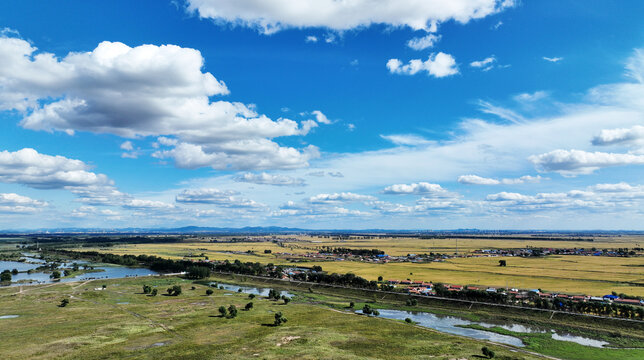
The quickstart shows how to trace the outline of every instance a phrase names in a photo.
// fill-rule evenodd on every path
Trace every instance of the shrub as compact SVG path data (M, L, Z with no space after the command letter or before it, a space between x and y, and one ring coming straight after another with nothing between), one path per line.
M491 350L486 347L482 347L481 351L484 356L489 358L492 359L495 355L495 353Z
M173 296L177 296L181 294L182 293L182 289L181 286L178 285L174 285L172 288L173 292L172 294Z
M279 326L288 321L287 318L284 317L281 312L279 312L275 314L274 319L275 317L274 324L275 326Z
M254 304L253 306L253 302L250 302L245 305L245 310L248 311L253 308Z
M211 289L207 289L206 291L206 295L210 296L211 295L215 292Z
M235 305L230 305L228 309L228 318L235 318L237 315L238 311Z

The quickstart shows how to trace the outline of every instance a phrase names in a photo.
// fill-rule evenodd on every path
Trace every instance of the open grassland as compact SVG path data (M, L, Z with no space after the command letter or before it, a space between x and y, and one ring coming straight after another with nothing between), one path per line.
M513 351L508 348L431 331L401 322L349 314L300 297L288 304L255 298L252 311L240 311L235 319L218 317L218 306L234 304L241 310L249 300L247 295L216 289L211 297L204 294L208 287L172 277L168 278L134 278L28 287L0 289L0 315L20 315L16 318L0 319L2 339L0 343L0 359L51 359L55 358L86 359L124 358L135 359L401 359L475 359L484 345L492 349L500 359L535 359L539 356ZM158 288L160 294L173 285L182 285L183 293L178 296L147 296L141 291L144 284ZM278 310L288 318L288 322L280 327L270 326ZM57 307L63 298L71 302L65 307ZM102 291L94 290L104 284L108 287Z
M458 284L533 289L548 291L601 296L613 292L644 296L644 257L617 258L611 257L553 255L541 258L503 257L508 262L506 267L498 267L499 257L473 257L448 259L444 262L417 263L403 262L392 262L385 264L349 261L327 261L309 262L302 264L308 266L319 265L327 272L346 273L350 272L371 280L379 278L403 280L408 279ZM346 241L301 237L302 242L287 242L282 246L269 242L212 243L204 242L122 245L106 248L83 248L83 250L93 250L110 253L139 255L146 254L176 259L203 254L211 260L235 260L290 265L294 264L276 252L298 254L314 251L321 246L373 249L377 248L393 255L401 255L410 253L453 252L446 250L456 240L436 239L351 239ZM614 238L602 238L593 242L496 240L459 240L459 252L464 253L483 248L521 248L529 245L543 247L563 248L580 247L614 248L637 247L643 239L635 237L618 237ZM310 240L327 242L311 244ZM263 250L271 250L272 254L265 254Z
M272 279L258 279L240 275L216 275L221 281L252 286L270 287L276 284L283 286L290 291L299 291L297 300L317 304L323 304L341 311L347 311L347 302L355 301L355 308L359 309L366 303L377 309L393 309L409 311L423 311L445 316L454 316L468 320L499 324L521 324L589 338L606 341L608 348L595 348L574 343L554 340L549 336L549 332L528 334L513 332L498 328L486 330L521 338L526 346L525 350L532 351L562 359L579 360L615 360L641 360L644 356L644 324L624 322L616 319L598 319L566 314L551 315L551 313L517 309L504 309L500 312L498 308L482 305L470 306L460 303L435 301L431 298L418 298L419 302L416 306L404 305L407 297L403 295L391 296L381 296L362 290L330 288L330 287L279 281ZM469 327L485 329L476 324Z

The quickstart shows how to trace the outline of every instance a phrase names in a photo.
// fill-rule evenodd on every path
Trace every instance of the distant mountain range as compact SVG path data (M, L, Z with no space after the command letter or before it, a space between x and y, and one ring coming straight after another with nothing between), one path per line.
M0 234L5 236L9 235L48 234L55 235L70 234L232 234L299 234L303 233L348 234L393 234L408 235L412 234L436 236L452 234L497 235L529 235L542 235L555 234L571 236L608 235L614 236L622 234L627 235L644 235L644 231L626 230L617 230L613 231L599 230L493 230L467 229L441 230L412 230L370 229L355 230L345 229L312 229L281 227L276 226L235 228L231 227L210 227L186 226L175 228L62 228L40 229L0 230Z

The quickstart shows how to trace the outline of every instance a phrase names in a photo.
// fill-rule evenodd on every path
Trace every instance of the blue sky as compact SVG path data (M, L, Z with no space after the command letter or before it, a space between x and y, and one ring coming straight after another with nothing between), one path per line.
M638 1L525 1L491 0L415 1L408 0L300 1L297 6L285 0L67 1L26 1L0 3L0 128L0 227L10 229L57 227L255 226L272 225L323 228L447 229L462 228L505 229L641 229L644 210L644 60L644 4Z

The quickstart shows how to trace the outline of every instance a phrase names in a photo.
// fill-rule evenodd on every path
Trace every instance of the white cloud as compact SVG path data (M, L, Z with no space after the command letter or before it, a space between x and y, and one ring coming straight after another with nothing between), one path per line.
M315 27L341 31L366 27L375 24L384 24L394 27L408 27L412 29L435 32L437 23L453 20L463 23L497 13L508 7L514 6L514 1L502 0L452 0L448 2L432 0L425 1L409 0L349 0L345 1L327 0L298 0L296 4L288 0L266 0L248 1L218 0L188 0L188 11L197 12L200 17L213 19L218 23L227 23L256 28L264 34L271 34L287 28L304 28Z
M597 146L612 145L627 145L644 146L644 126L636 125L630 128L602 129L598 136L595 136L592 140L592 144Z
M255 139L227 143L222 146L218 146L218 152L209 152L209 147L187 143L179 143L175 148L168 150L162 150L155 152L153 156L160 159L173 157L178 167L192 169L209 166L215 169L223 170L232 168L242 170L293 169L302 167L307 165L309 160L319 157L319 152L316 146L310 145L301 152L293 148L280 146L274 142L264 139Z
M481 185L497 185L501 183L499 180L490 178L486 178L475 175L462 175L458 177L457 181L462 184Z
M337 38L335 34L331 33L327 33L324 38L324 39L327 44L330 44L335 43Z
M543 56L542 59L547 61L555 63L563 60L563 57L547 57Z
M325 204L297 204L291 201L290 201L285 204L281 205L278 210L272 212L270 216L277 217L296 217L294 216L302 217L306 219L317 219L329 217L334 218L341 216L359 216L361 217L374 215L372 213L349 209L339 206L325 206Z
M123 208L135 210L166 210L175 209L175 205L159 201L138 199L131 199L122 205Z
M278 175L270 174L263 172L259 174L247 173L235 177L234 180L238 182L245 182L265 185L284 186L305 186L306 184L305 180L300 178L294 178L289 176L283 175Z
M32 213L36 212L49 205L45 202L41 201L32 199L28 197L19 195L14 193L0 193L0 213L10 214L13 213L17 214Z
M423 61L419 59L410 60L409 63L404 65L399 59L390 59L386 65L389 71L394 74L398 74L413 75L419 72L425 71L429 75L439 78L445 77L457 74L459 73L455 60L451 55L440 52L436 54L431 54L427 60Z
M584 190L575 190L559 193L539 193L535 195L528 195L517 193L502 192L488 195L485 200L492 206L505 211L539 211L557 209L582 209L599 212L612 210L621 212L641 206L644 198L644 186L640 185L634 186L624 183L615 184L600 184L588 187Z
M38 189L54 189L111 185L112 183L106 175L89 172L90 166L79 160L70 159L60 156L52 156L38 153L35 149L26 148L13 152L4 151L0 152L0 182L21 184Z
M554 149L573 148L588 151L593 149L589 140L607 128L631 128L642 123L644 116L644 83L627 81L619 83L598 86L588 90L587 95L581 103L556 104L560 113L543 116L526 118L514 110L493 105L484 101L480 102L482 112L497 116L508 122L487 121L477 118L466 118L453 130L451 137L423 147L398 147L375 151L345 154L317 161L315 167L320 170L331 169L342 171L346 176L341 188L332 188L333 191L347 190L360 191L365 187L377 187L385 183L412 182L431 174L432 181L452 181L462 174L477 173L495 174L532 171L534 164L527 159L532 155L547 153ZM633 69L637 69L638 60L630 60ZM637 76L631 76L631 80L636 80ZM635 57L644 55L636 52Z
M547 97L548 96L548 92L544 91L537 91L533 93L522 93L514 96L513 99L518 102L523 103L530 103L538 101L543 99Z
M422 137L417 135L409 134L393 134L391 135L380 135L380 137L386 140L391 142L396 145L411 146L416 146L432 144L433 142Z
M133 143L130 141L124 141L120 146L121 149L126 151L121 154L121 157L124 158L137 159L140 154L140 149L135 150Z
M183 191L175 197L176 202L186 204L207 204L230 208L257 208L264 207L264 205L248 199L237 197L238 193L236 191L228 190L223 191L216 189L188 189Z
M134 147L131 141L125 141L120 145L120 149L128 151L133 151L134 149Z
M377 199L372 196L366 195L362 195L349 192L341 192L343 193L324 194L320 194L313 196L309 198L309 203L318 204L329 204L345 202L354 202L358 201L362 202L367 201L373 201Z
M77 201L86 204L97 206L119 206L133 198L128 194L123 193L113 186L107 185L90 185L92 186L74 187L70 187L69 190L78 197Z
M481 111L488 114L494 115L500 118L518 124L526 121L524 117L509 109L493 105L487 101L479 100L478 104L479 104Z
M309 176L319 177L323 177L325 176L325 172L323 171L315 171L307 174Z
M544 179L540 176L532 176L528 175L522 176L518 178L506 178L499 180L498 179L481 177L476 175L463 175L458 177L457 181L462 184L473 185L498 185L500 184L511 185L529 183L537 183Z
M433 47L435 43L439 41L441 37L440 35L430 34L425 35L427 36L420 37L416 37L411 39L407 42L407 46L410 48L418 51Z
M386 194L390 194L401 195L405 194L424 195L430 195L440 197L451 197L453 194L446 190L437 184L433 184L425 182L419 182L421 183L403 184L397 184L386 187L383 192Z
M493 27L492 25L492 29L497 30L504 24L503 21L498 21Z
M333 172L328 172L327 175L338 178L343 178L344 176L341 172L337 171L331 171Z
M329 124L333 123L327 118L327 116L320 111L319 110L315 110L311 112L316 118L317 122L323 124Z
M73 210L70 215L73 217L82 218L94 217L98 216L101 217L105 217L110 220L121 220L122 218L121 213L110 209L99 209L95 207L91 206L82 206L78 208Z
M625 154L617 153L591 152L580 150L563 150L559 149L542 154L530 156L529 160L534 163L536 167L542 171L551 172L557 172L566 176L573 176L581 174L589 174L601 168L613 166L636 165L640 165L644 164L644 155Z
M92 52L71 52L60 60L50 53L40 52L28 42L16 38L0 37L0 110L19 110L24 116L20 123L22 127L33 130L62 131L71 135L78 131L112 134L128 138L173 135L185 148L158 152L157 157L181 157L176 165L190 168L208 166L218 169L230 168L249 169L255 164L261 164L262 168L287 168L307 166L314 152L281 146L271 139L278 137L306 135L312 127L311 122L300 124L293 120L282 118L274 120L255 112L254 107L235 102L211 101L209 97L229 94L226 85L211 74L202 72L204 60L199 51L172 45L141 45L133 48L118 42L101 42ZM192 150L199 149L199 161L186 161L186 146ZM261 156L248 145L260 145L264 152Z
M470 67L479 68L483 68L483 71L487 71L493 68L493 64L497 61L496 57L493 55L491 56L486 58L482 60L476 61L474 61L470 63Z
M318 42L318 38L316 36L310 35L305 38L305 42L310 43L314 43Z

